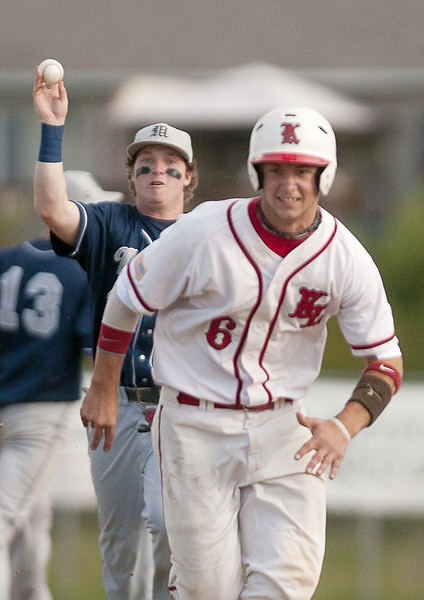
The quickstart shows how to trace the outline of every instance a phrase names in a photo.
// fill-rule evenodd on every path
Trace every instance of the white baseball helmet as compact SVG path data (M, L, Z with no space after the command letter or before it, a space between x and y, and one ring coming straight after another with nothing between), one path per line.
M257 121L251 132L248 162L248 173L255 190L259 189L260 183L257 170L255 165L267 163L286 163L310 165L323 168L319 182L320 192L324 195L328 195L334 180L337 168L336 138L330 123L317 111L307 106L299 105L289 105L278 107L268 112Z

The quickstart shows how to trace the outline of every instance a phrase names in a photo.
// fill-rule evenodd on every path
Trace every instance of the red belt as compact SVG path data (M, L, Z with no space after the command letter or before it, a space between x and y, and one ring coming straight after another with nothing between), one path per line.
M274 402L270 402L266 404L257 405L249 406L239 404L237 405L232 405L213 402L208 402L212 406L217 409L241 410L245 409L249 411L255 411L274 410L275 406ZM201 401L200 399L187 394L183 392L178 392L177 399L180 405L181 404L193 406L200 406ZM292 404L294 400L287 398L281 398L285 404Z

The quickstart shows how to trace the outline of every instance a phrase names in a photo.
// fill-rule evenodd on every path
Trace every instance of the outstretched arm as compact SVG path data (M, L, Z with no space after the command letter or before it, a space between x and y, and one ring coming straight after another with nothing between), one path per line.
M63 82L47 86L42 80L42 75L37 69L33 90L33 102L35 111L40 121L42 127L40 150L35 172L34 185L34 201L36 211L49 228L64 241L70 245L74 244L78 233L80 217L78 207L68 199L62 161L62 137L68 109L68 101L66 89Z
M312 435L309 441L302 446L295 455L297 461L309 452L315 451L306 468L306 472L321 475L330 467L330 479L334 479L345 455L349 441L363 429L371 424L382 412L399 388L403 374L403 362L401 356L388 359L380 360L370 357L366 359L367 364L355 389L351 398L336 416L330 419L324 419L313 417L308 417L298 412L298 420L301 425L308 428Z

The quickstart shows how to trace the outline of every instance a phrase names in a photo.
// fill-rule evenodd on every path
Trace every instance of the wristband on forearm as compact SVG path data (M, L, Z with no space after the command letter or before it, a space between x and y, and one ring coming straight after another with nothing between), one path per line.
M340 430L341 430L345 437L348 442L352 441L351 440L351 435L349 431L342 421L338 418L336 417L332 417L334 418L330 418L330 421L336 424Z
M64 125L51 125L42 123L41 128L41 137L38 160L39 162L54 163L62 162L62 144L64 129Z
M98 339L97 347L105 352L120 355L125 355L127 351L134 333L133 331L127 331L113 328L102 322Z
M380 378L372 375L364 374L359 381L348 402L355 401L360 403L369 413L371 417L370 426L386 407L390 401L392 396L392 391L390 386L387 382Z

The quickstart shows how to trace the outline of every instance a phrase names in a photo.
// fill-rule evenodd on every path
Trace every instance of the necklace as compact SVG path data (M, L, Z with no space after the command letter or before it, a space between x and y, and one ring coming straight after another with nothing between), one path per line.
M309 236L313 232L318 228L321 222L321 213L318 207L314 220L311 225L305 229L297 232L291 233L286 233L278 230L268 221L263 212L261 206L260 201L257 205L257 213L262 226L267 230L272 233L282 238L288 239L294 241L302 240Z

